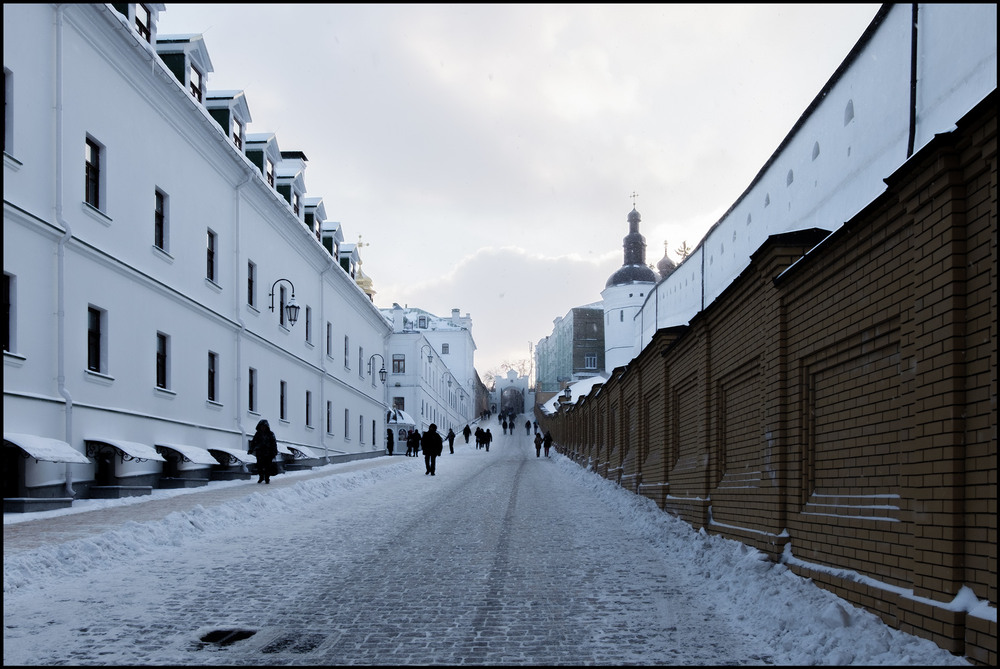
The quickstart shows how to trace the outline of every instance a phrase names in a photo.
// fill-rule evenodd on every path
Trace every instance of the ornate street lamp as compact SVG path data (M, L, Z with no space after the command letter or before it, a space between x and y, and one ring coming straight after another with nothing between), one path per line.
M382 361L382 366L378 373L381 382L384 386L387 375L387 371L384 364L384 357L380 354L375 353L371 355L368 362L368 372L370 377L372 374L374 357L379 357Z
M272 289L269 295L271 299L270 310L274 312L274 290L278 283L284 281L288 283L291 288L292 293L288 303L284 305L285 314L290 326L294 326L295 322L297 321L300 308L295 299L295 293L294 286L290 280L281 278L274 282Z

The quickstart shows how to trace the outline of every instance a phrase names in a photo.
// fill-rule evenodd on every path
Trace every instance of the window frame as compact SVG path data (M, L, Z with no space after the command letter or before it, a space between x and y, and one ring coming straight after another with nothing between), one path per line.
M406 365L405 354L399 353L394 353L392 356L392 374L405 374Z
M170 335L157 330L156 338L155 374L154 383L156 388L162 390L170 390Z
M279 420L287 422L288 421L287 412L287 382L284 380L279 380Z
M134 24L136 32L148 43L152 43L152 13L144 3L135 3L135 9ZM140 17L140 12L145 13L145 24Z
M194 64L189 65L189 90L192 96L200 103L203 101L203 94L202 89L204 76Z
M3 352L14 353L16 350L16 279L15 275L4 272L3 287L3 296L5 312L5 322L3 344Z
M207 228L206 255L206 279L211 282L217 284L216 277L218 274L218 235L211 228Z
M153 244L156 248L165 253L169 253L168 243L169 237L169 200L167 194L159 188L154 188L154 237Z
M108 369L107 352L107 311L101 308L91 304L88 309L87 331L88 335L87 354L87 371L99 374L107 374Z
M88 134L85 138L85 185L84 202L98 211L103 211L103 176L102 172L106 158L104 148L98 141Z
M257 264L248 259L247 263L247 305L256 309L257 307L257 283L256 279L257 273Z
M256 368L250 367L248 371L248 412L256 414L258 405L258 371Z
M220 358L218 353L210 350L208 352L207 387L208 394L207 398L208 402L219 403L219 366Z
M313 427L311 406L312 402L312 394L311 390L305 390L305 425L308 429Z

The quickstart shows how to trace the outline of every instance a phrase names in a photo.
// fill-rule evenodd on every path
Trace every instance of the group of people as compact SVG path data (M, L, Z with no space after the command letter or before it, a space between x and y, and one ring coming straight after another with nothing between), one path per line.
M536 450L536 457L540 457L542 448L544 448L545 457L549 457L549 453L553 439L550 432L546 431L544 435L537 431L535 433L534 442Z
M444 439L438 432L436 424L432 423L422 435L415 429L409 430L406 438L407 456L417 457L422 449L424 455L426 470L425 475L436 475L436 458L442 454L444 441L447 438L450 453L454 453L455 432L450 428ZM255 434L250 443L248 452L257 458L258 483L269 484L271 476L276 473L274 461L278 453L276 437L270 428L267 420L260 420L257 425ZM538 430L536 421L534 442L536 450L536 457L540 457L542 448L548 458L553 438L547 430L543 436ZM485 430L478 426L474 431L477 449L485 448L488 453L493 436L489 428ZM387 454L393 455L394 441L392 429L387 429ZM467 424L462 431L466 444L473 432ZM503 428L506 435L508 427L513 435L514 426L513 418L510 423L503 421ZM531 421L526 421L525 428L529 435L532 425Z

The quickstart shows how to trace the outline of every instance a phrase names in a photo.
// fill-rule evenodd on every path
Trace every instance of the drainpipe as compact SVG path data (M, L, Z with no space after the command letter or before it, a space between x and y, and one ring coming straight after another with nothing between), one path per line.
M55 199L57 224L64 228L64 233L57 242L57 381L58 391L65 403L65 440L70 444L73 440L73 400L66 383L66 367L65 302L66 283L65 278L65 246L73 236L69 223L65 219L63 213L63 158L64 152L63 129L63 23L64 5L59 4L56 11L56 31L55 86L56 98L55 121ZM65 477L64 488L66 496L75 497L72 484L73 480L71 463L65 463Z
M322 325L323 347L327 344L326 340L325 301L324 297L325 277L329 271L335 267L339 267L332 253L327 267L320 274L320 306L319 321ZM326 404L325 397L326 377L327 369L326 364L327 352L324 350L321 356L322 363L323 377L321 385L320 400L320 406L324 423L326 420ZM324 463L330 464L329 453L329 449L325 433L326 428L324 425L324 435L322 439L324 454ZM322 237L322 227L321 229L321 239Z
M235 408L236 416L236 425L241 434L241 447L247 442L247 435L242 419L243 404L241 392L243 388L242 375L242 345L246 330L245 322L242 316L240 300L242 293L238 288L234 293L234 310L239 328L236 334L236 352L235 356L236 374L235 380L236 386L236 404ZM240 287L241 247L241 217L240 213L241 191L251 180L254 176L253 171L248 169L246 179L235 187L233 200L235 224L234 263L234 286Z

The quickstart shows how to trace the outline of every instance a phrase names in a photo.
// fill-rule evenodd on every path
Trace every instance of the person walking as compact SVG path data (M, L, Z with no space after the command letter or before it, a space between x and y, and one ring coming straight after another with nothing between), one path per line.
M543 439L543 443L544 447L545 457L549 457L549 452L553 439L550 432L546 431Z
M485 449L488 453L489 451L490 444L493 438L491 431L488 427L484 435L484 440Z
M526 435L530 435L531 433L531 421L529 420L525 422Z
M450 454L454 454L454 449L453 447L456 436L453 430L449 428L449 431L446 438L447 438L449 445Z
M255 435L251 440L248 452L256 457L257 465L258 483L269 484L274 460L278 453L276 439L269 426L268 421L262 419L257 423Z
M413 452L410 454L414 457L418 457L420 449L421 436L418 430L412 429L408 437L408 447Z
M425 463L427 471L424 475L435 475L436 459L443 452L443 442L441 436L437 432L437 426L432 422L428 429L423 435L421 439L421 444L424 454Z
M472 432L468 424L466 424L466 425L462 432L465 440L466 445L467 444L469 443L469 439Z
M541 452L543 443L543 438L541 434L536 431L534 441L536 452L536 457L540 457Z
M501 424L503 430L503 434L506 435L507 434L507 430L508 424L505 418L503 420Z
M392 428L387 428L386 445L387 453L389 456L393 455L394 445L394 437Z

